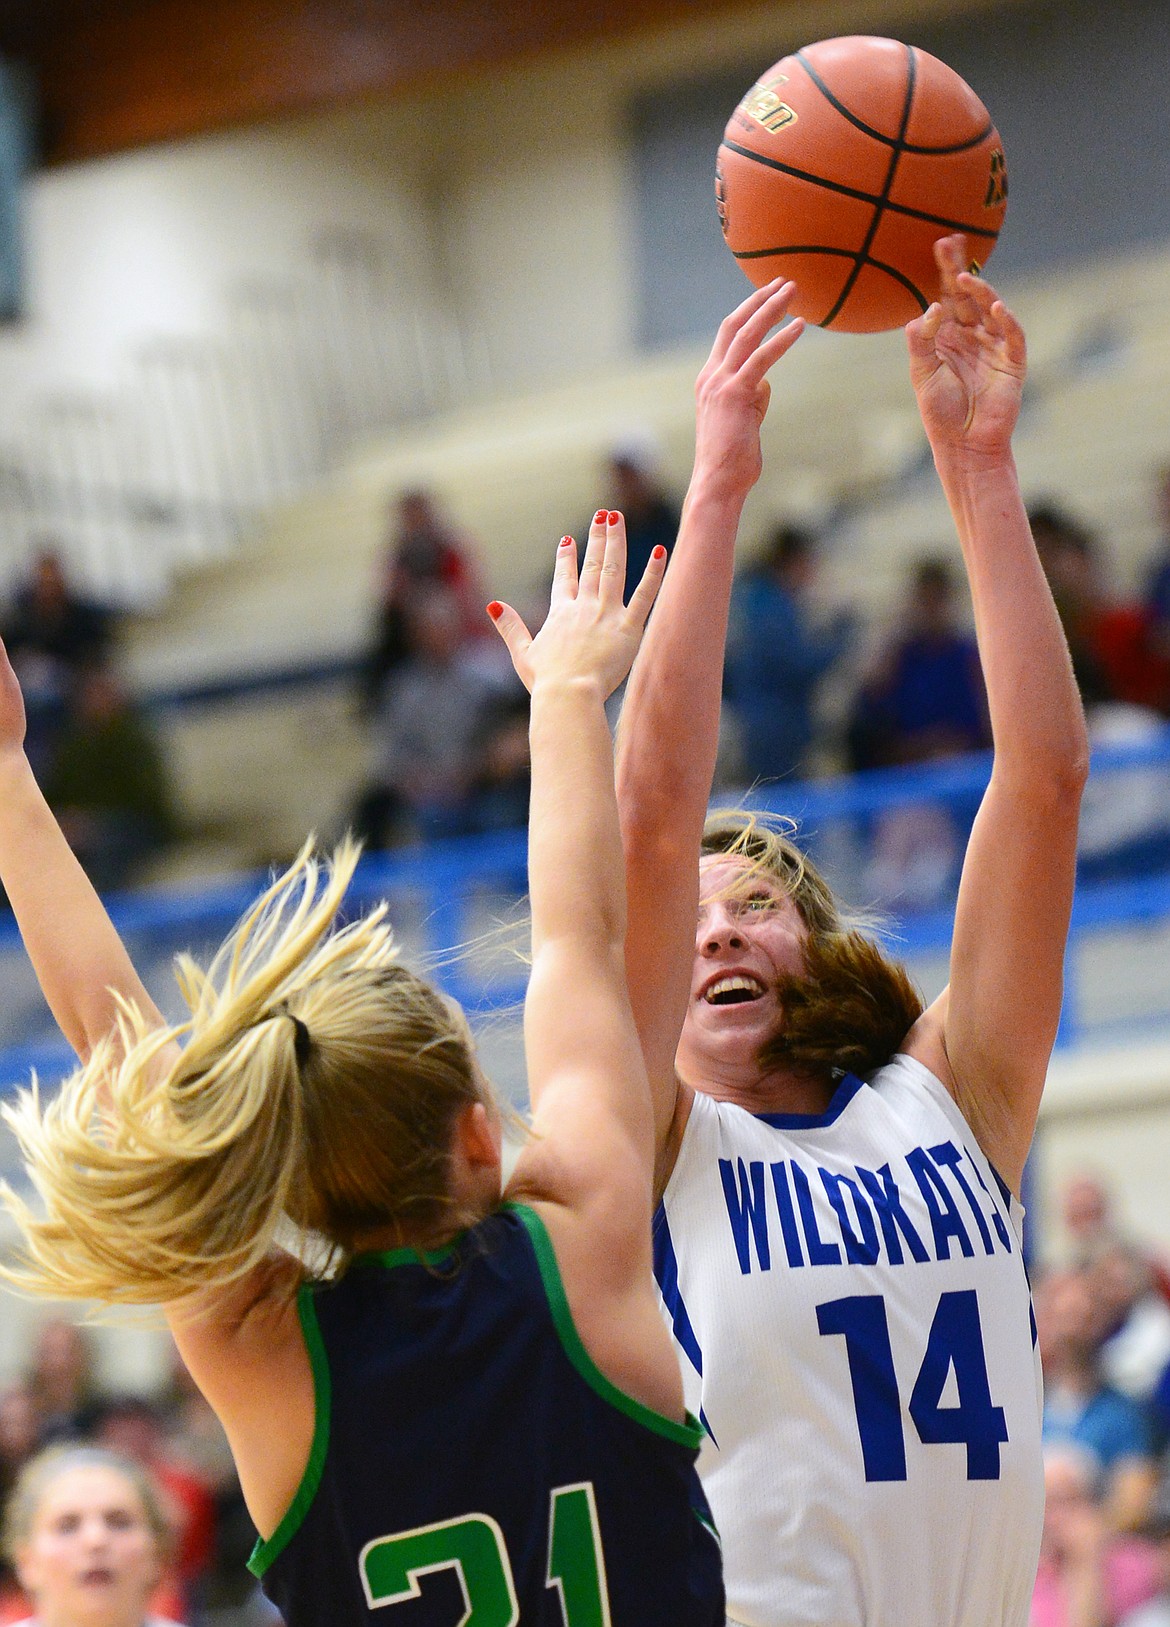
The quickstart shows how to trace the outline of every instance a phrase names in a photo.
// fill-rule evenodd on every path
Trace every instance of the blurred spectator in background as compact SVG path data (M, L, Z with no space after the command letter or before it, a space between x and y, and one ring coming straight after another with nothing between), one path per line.
M0 1507L6 1501L19 1471L27 1459L33 1455L40 1443L40 1420L27 1384L17 1382L0 1393Z
M209 1484L178 1459L170 1445L161 1411L144 1397L125 1395L102 1402L95 1433L97 1442L139 1465L160 1491L173 1533L166 1578L183 1604L183 1615L196 1616L202 1601L204 1583L214 1560L217 1509Z
M759 563L741 575L733 594L725 670L725 697L738 722L743 773L750 782L807 774L814 731L814 705L819 684L848 648L853 634L853 618L843 612L826 625L816 626L807 602L818 572L816 544L812 534L798 525L780 525L771 535Z
M1149 567L1144 602L1150 622L1155 652L1163 659L1170 661L1170 463L1159 470L1156 480L1156 497L1161 539L1159 547Z
M472 639L485 635L486 617L473 544L441 516L435 496L422 488L404 492L397 501L382 563L375 635L362 671L361 694L364 711L374 712L382 701L388 680L410 657L410 618L419 600L442 589L457 606L462 637Z
M120 887L133 880L141 865L175 837L177 825L170 781L157 736L111 667L102 665L83 669L76 679L70 718L62 733L44 781L45 794L72 847L98 891Z
M18 1382L0 1393L0 1511L6 1506L23 1466L38 1448L39 1422L28 1387ZM0 1548L0 1622L6 1622L25 1612L14 1569L6 1554ZM19 1596L19 1609L13 1608L13 1598Z
M355 831L374 849L419 836L429 839L466 835L477 829L480 811L476 796L483 788L485 768L484 748L501 696L508 693L481 664L468 660L464 649L462 612L458 600L446 590L434 589L412 602L408 622L410 654L398 670L372 726L373 772L354 814Z
M983 682L974 635L958 622L955 572L947 559L929 555L913 566L897 630L879 653L858 694L849 726L849 753L853 769L864 769L912 763L983 749L990 745L990 730Z
M1158 1487L1142 1533L1153 1548L1156 1591L1150 1599L1122 1616L1117 1627L1170 1627L1170 1483L1164 1479Z
M477 755L477 763L470 787L470 800L475 831L480 833L526 826L530 793L529 698L526 692L518 693L510 686L489 697L484 712L481 743Z
M1063 1233L1063 1258L1073 1268L1091 1271L1101 1261L1105 1268L1097 1281L1101 1295L1115 1300L1117 1311L1113 1318L1119 1328L1151 1291L1170 1310L1170 1275L1165 1262L1156 1251L1129 1235L1118 1220L1112 1194L1102 1179L1088 1170L1072 1174L1059 1193L1060 1222ZM1136 1294L1126 1304L1126 1288ZM1125 1265L1131 1255L1133 1263Z
M172 1347L170 1381L160 1404L166 1419L169 1450L180 1464L193 1472L210 1491L215 1505L215 1542L211 1569L200 1579L200 1602L192 1627L279 1627L280 1615L266 1598L246 1567L257 1536L245 1504L230 1449L221 1424L190 1376L177 1351Z
M160 1627L159 1607L158 1586L171 1534L156 1488L140 1467L116 1454L87 1446L59 1446L42 1453L25 1466L5 1512L4 1549L13 1562L31 1608L23 1627Z
M1075 673L1087 709L1110 702L1121 702L1164 714L1170 711L1170 656L1159 648L1153 619L1147 605L1116 599L1105 590L1098 542L1089 529L1054 504L1047 502L1029 507L1029 519L1038 551L1068 640Z
M1056 1270L1043 1277L1035 1292L1035 1312L1044 1379L1043 1437L1046 1443L1067 1441L1090 1453L1098 1466L1097 1489L1108 1528L1116 1532L1136 1530L1146 1517L1156 1480L1147 1417L1139 1404L1107 1383L1102 1372L1101 1347L1107 1330L1106 1309L1095 1294L1093 1281L1085 1270Z
M27 751L38 778L44 770L65 718L74 681L81 668L107 658L113 635L113 616L108 610L78 595L69 585L62 559L55 547L47 542L34 559L28 578L17 589L0 631L23 690L28 720Z
M1103 1326L1101 1367L1108 1384L1146 1406L1170 1362L1170 1308L1157 1289L1148 1257L1135 1246L1119 1240L1100 1252L1086 1269L1091 1293L1095 1296Z
M654 547L661 545L670 553L676 541L681 512L678 504L665 487L661 472L661 447L652 432L647 429L630 433L617 442L609 452L606 469L606 483L609 493L606 506L623 514L626 526L627 554L625 597L626 601L644 574ZM581 556L589 533L590 515L577 535Z
M98 1414L98 1399L95 1381L93 1344L90 1337L84 1330L63 1317L52 1317L40 1325L33 1348L26 1378L26 1387L36 1415L38 1444L43 1445L62 1440L75 1439L91 1431Z
M1118 1225L1110 1192L1102 1180L1094 1174L1083 1172L1070 1177L1062 1188L1060 1196L1060 1213L1070 1264L1076 1268L1091 1265L1098 1257L1124 1238Z
M222 1428L172 1347L172 1383L157 1402L135 1394L102 1398L95 1389L90 1334L60 1317L39 1327L29 1358L30 1379L0 1392L0 1506L11 1509L10 1523L28 1522L30 1506L25 1468L48 1441L65 1450L99 1448L103 1464L111 1450L141 1483L145 1477L168 1532L165 1551L156 1555L153 1571L160 1579L151 1592L152 1623L156 1614L191 1622L191 1627L280 1627L280 1618L246 1568L256 1538ZM75 1597L64 1615L37 1613L36 1627L106 1627L124 1620L117 1590L90 1599L90 1613L82 1613ZM28 1620L35 1606L10 1564L0 1561L0 1627ZM40 1497L41 1480L35 1478L33 1503ZM141 1627L142 1615L130 1618Z
M1047 1446L1044 1453L1045 1509L1040 1559L1030 1618L1030 1627L1116 1627L1123 1616L1152 1596L1157 1586L1156 1558L1150 1545L1132 1537L1119 1537L1111 1532L1095 1488L1095 1465L1092 1455L1070 1443Z
M907 765L987 748L990 743L990 725L975 636L958 621L955 574L947 559L928 555L912 566L898 625L879 652L857 694L847 726L847 758L854 771ZM880 904L912 911L943 907L953 898L965 845L964 815L941 804L921 801L892 809L875 818L865 882L870 897Z

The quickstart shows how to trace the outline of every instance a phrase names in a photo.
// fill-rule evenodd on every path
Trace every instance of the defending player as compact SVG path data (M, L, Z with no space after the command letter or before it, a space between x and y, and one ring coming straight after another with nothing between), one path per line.
M7 1113L46 1211L36 1216L7 1194L27 1241L26 1284L45 1293L163 1304L182 1356L225 1426L260 1541L253 1564L291 1627L406 1619L423 1627L527 1623L561 1627L713 1627L724 1620L719 1558L693 1471L700 1431L685 1416L678 1364L659 1316L650 1266L652 1115L623 973L624 893L605 698L626 673L665 565L661 549L624 609L624 527L616 514L594 521L578 585L574 545L559 547L549 620L532 640L514 610L492 607L517 669L532 691L532 797L529 853L534 951L524 1030L534 1123L500 1207L500 1118L461 1012L398 963L383 910L333 930L357 853L344 844L324 878L308 852L261 898L207 972L179 963L191 1019L165 1027L34 785L22 750L23 708L10 666L0 666L0 869L44 992L84 1063L50 1104L29 1093ZM324 1281L275 1244L291 1222L339 1270Z
M994 735L994 770L964 858L947 991L925 1012L903 972L842 923L832 894L791 842L743 819L715 821L700 844L715 752L723 642L739 510L760 469L758 426L767 404L765 336L784 302L784 290L762 290L725 322L699 381L696 466L667 583L630 681L620 732L618 782L630 901L627 969L655 1103L658 1146L656 1268L683 1358L689 1400L708 1430L699 1466L723 1537L730 1618L753 1627L1001 1627L1025 1627L1035 1572L1042 1510L1038 1361L1020 1245L1019 1188L1058 1022L1087 734L1064 640L1027 526L1010 448L1025 370L1024 334L990 288L966 272L962 238L939 242L944 298L907 329L912 384L966 560Z

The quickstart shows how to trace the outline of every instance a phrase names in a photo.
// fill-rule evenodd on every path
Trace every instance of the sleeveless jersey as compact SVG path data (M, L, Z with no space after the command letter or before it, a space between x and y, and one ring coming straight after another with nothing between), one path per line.
M1043 1505L1040 1372L1030 1294L1021 1253L1022 1209L995 1175L951 1096L925 1066L901 1054L866 1083L846 1075L823 1116L759 1114L697 1094L655 1226L655 1272L682 1357L688 1404L706 1427L699 1467L723 1541L729 1618L752 1627L1026 1627L1037 1564Z
M258 1543L250 1564L290 1627L353 1627L362 1622L412 1627L724 1627L719 1547L694 1467L701 1429L666 1419L621 1392L595 1367L576 1334L548 1233L534 1209L510 1204L437 1253L400 1250L359 1258L338 1282L302 1288L298 1309L315 1376L316 1424L308 1468L293 1503L271 1539Z

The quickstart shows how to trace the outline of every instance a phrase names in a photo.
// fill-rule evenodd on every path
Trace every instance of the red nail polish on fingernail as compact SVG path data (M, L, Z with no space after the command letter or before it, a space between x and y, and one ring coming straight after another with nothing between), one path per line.
M666 548L662 545L656 545L652 551L652 557L658 561L666 556Z
M560 543L560 548L566 548L573 545L574 540L570 535L566 535L561 538Z
M607 510L598 510L594 517L594 523L599 525L606 523L607 515Z
M486 608L489 615L493 620L497 620L503 612L503 607L501 603L497 601L493 601L488 604Z
M608 516L608 523L611 525L615 525L620 521L621 515L616 511L609 511Z

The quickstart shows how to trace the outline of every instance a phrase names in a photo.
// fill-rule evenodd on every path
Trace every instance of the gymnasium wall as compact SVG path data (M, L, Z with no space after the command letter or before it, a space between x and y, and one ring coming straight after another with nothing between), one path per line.
M114 388L137 349L161 337L213 334L223 326L225 306L242 282L290 275L320 234L361 228L393 244L395 272L407 294L444 300L489 349L500 389L593 369L627 353L637 334L631 270L642 229L632 193L627 113L637 94L722 65L736 82L785 46L789 38L859 27L896 29L907 16L953 9L956 0L839 0L786 8L780 39L775 8L763 4L625 44L572 51L399 99L54 169L37 175L28 192L29 322L17 332L0 335L0 432L23 418L31 395L49 388ZM677 228L711 231L708 195L698 219Z

